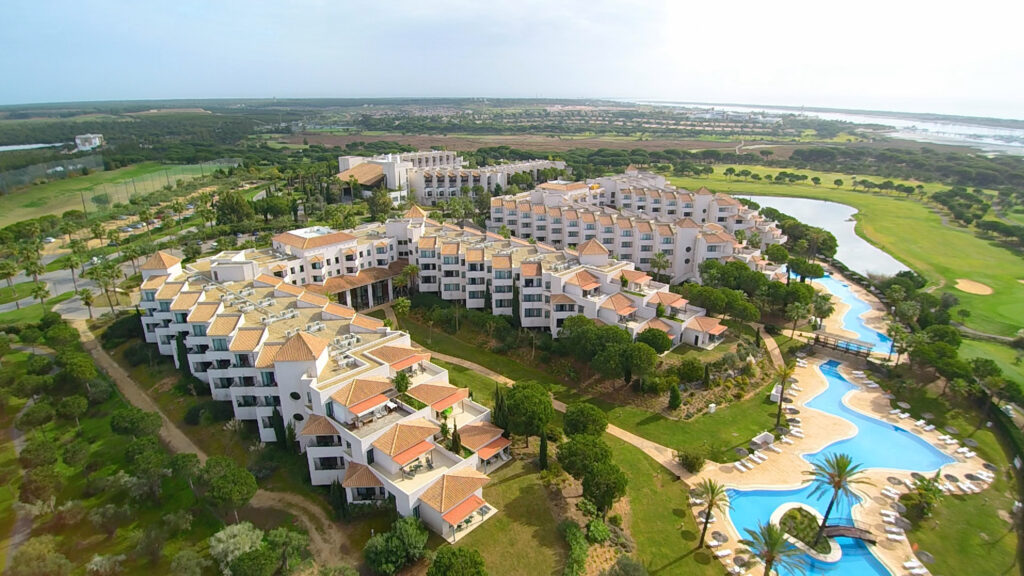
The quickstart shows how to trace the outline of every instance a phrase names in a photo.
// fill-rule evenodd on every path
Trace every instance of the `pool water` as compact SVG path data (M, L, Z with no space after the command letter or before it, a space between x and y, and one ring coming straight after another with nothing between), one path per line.
M863 314L871 310L871 305L855 295L847 283L841 282L827 274L823 277L814 280L849 307L848 311L842 316L842 328L856 333L859 340L872 344L874 352L883 353L889 353L893 341L888 336L869 327L864 323Z
M838 372L839 362L830 360L819 367L827 382L826 390L809 401L804 406L838 416L854 424L857 428L855 435L850 438L832 443L817 453L805 455L804 460L815 462L832 453L847 453L864 468L885 468L926 473L933 472L954 460L917 436L895 425L854 411L843 403L843 398L856 387ZM823 515L827 507L830 494L811 498L812 487L809 483L795 489L773 490L728 490L731 508L728 514L737 531L746 537L745 529L755 529L758 523L767 522L778 507L786 503L799 502L811 506ZM827 574L837 576L874 575L887 576L891 573L874 557L866 544L859 540L848 538L836 538L842 550L842 558L836 563L817 562L805 556L808 565L807 574ZM857 501L840 500L835 505L829 522L848 524L853 520L851 510ZM781 576L792 576L787 572L783 571Z

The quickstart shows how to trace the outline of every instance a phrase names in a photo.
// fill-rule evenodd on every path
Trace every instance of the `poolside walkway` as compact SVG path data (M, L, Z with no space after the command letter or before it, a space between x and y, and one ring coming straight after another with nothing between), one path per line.
M793 444L776 443L783 453L762 450L767 460L742 473L732 464L707 463L695 480L710 478L730 488L743 489L796 489L808 481L804 473L812 468L802 455L817 452L839 440L851 437L857 433L857 426L845 419L804 405L825 390L829 384L817 366L831 358L821 355L807 358L807 366L797 366L795 376L799 390L790 388L787 393L793 400L792 406L799 409L799 426L806 432L803 438L789 437ZM903 574L902 563L914 558L909 541L889 541L884 530L892 525L884 521L881 511L891 508L892 499L881 495L881 489L891 485L889 477L910 481L910 471L873 468L866 471L865 476L873 485L855 488L862 501L853 508L852 514L859 527L866 528L879 535L879 544L873 547L874 554L894 574ZM954 457L957 461L942 467L943 474L953 474L959 477L980 470L985 463L977 457L968 460L951 453L950 447L939 441L940 430L925 431L915 425L914 421L890 415L890 401L881 390L860 387L843 398L847 406L868 416L900 426L922 438L940 450ZM734 525L720 519L713 529L728 533L733 543L741 537ZM853 384L858 382L845 363L840 366L840 373ZM761 575L764 568L759 566L750 573ZM722 558L726 565L731 565L731 558ZM702 507L692 506L695 515Z

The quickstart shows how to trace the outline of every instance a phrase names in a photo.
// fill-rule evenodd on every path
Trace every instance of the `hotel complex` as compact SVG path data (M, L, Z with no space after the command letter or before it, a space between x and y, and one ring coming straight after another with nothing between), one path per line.
M392 498L400 515L415 516L451 542L458 539L497 511L482 498L482 488L488 481L486 473L508 460L508 441L490 421L490 411L468 397L467 390L449 385L447 371L431 363L429 354L413 348L408 334L387 328L384 323L264 272L280 259L271 252L224 252L185 267L173 256L159 252L142 266L141 306L145 338L178 363L185 362L194 376L208 384L215 400L231 402L236 419L256 421L261 441L277 441L273 420L278 414L294 428L300 449L306 454L312 484L325 485L340 480L350 502L370 502ZM463 448L458 454L448 451L441 429L458 430ZM393 381L399 372L408 376L409 389L400 394Z
M355 179L365 190L383 185L392 191L392 199L396 204L412 197L419 205L434 206L440 201L463 195L463 187L469 188L469 197L475 198L480 188L492 193L498 185L503 189L508 188L510 175L527 172L536 180L541 170L552 168L563 170L567 165L562 161L532 160L467 169L465 160L453 151L423 151L413 153L389 154L372 157L347 156L339 157L339 172L337 176L343 183Z
M278 441L274 423L278 413L295 431L314 485L341 482L351 503L393 498L399 514L416 516L452 542L496 511L481 496L487 473L508 459L508 442L491 422L489 410L449 383L447 371L430 362L430 354L414 347L408 335L359 312L393 300L399 275L407 287L495 315L516 316L519 325L558 334L566 317L580 315L627 330L634 337L647 329L661 330L675 343L711 348L727 328L638 267L651 269L653 254L664 253L670 262L665 275L675 281L698 279L698 265L706 259L738 259L770 276L778 272L759 257L762 245L785 240L774 226L727 196L673 189L652 175L636 173L584 183L550 182L515 197L500 197L493 200L488 231L439 223L416 205L398 218L341 231L315 226L277 234L269 249L222 252L185 266L175 257L161 252L142 265L141 318L146 340L209 386L215 400L231 402L236 419L256 421L262 441ZM458 161L446 152L408 159L409 164ZM446 430L459 430L463 449L457 454L446 449ZM408 376L408 389L399 390L394 381L399 372ZM733 236L741 230L748 234L746 244Z

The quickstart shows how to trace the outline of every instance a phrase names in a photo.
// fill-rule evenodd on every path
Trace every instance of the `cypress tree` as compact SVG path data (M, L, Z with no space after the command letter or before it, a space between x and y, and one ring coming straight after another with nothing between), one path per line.
M710 388L710 382L711 384L709 365L705 363L704 369L703 384L706 389Z
M460 455L462 448L461 439L456 425L453 430L451 437L450 444L450 450L453 454Z
M674 410L678 409L681 405L681 396L679 390L678 385L674 384L669 388L669 396L668 407L670 410Z
M541 434L540 438L539 465L542 470L546 470L548 467L548 442L546 434Z

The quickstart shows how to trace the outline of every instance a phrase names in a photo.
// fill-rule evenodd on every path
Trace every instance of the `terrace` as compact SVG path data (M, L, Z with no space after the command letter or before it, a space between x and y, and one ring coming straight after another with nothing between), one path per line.
M400 468L397 473L391 473L378 463L371 464L372 468L382 477L386 478L398 488L404 492L411 493L427 486L458 465L463 460L440 447L436 446Z

